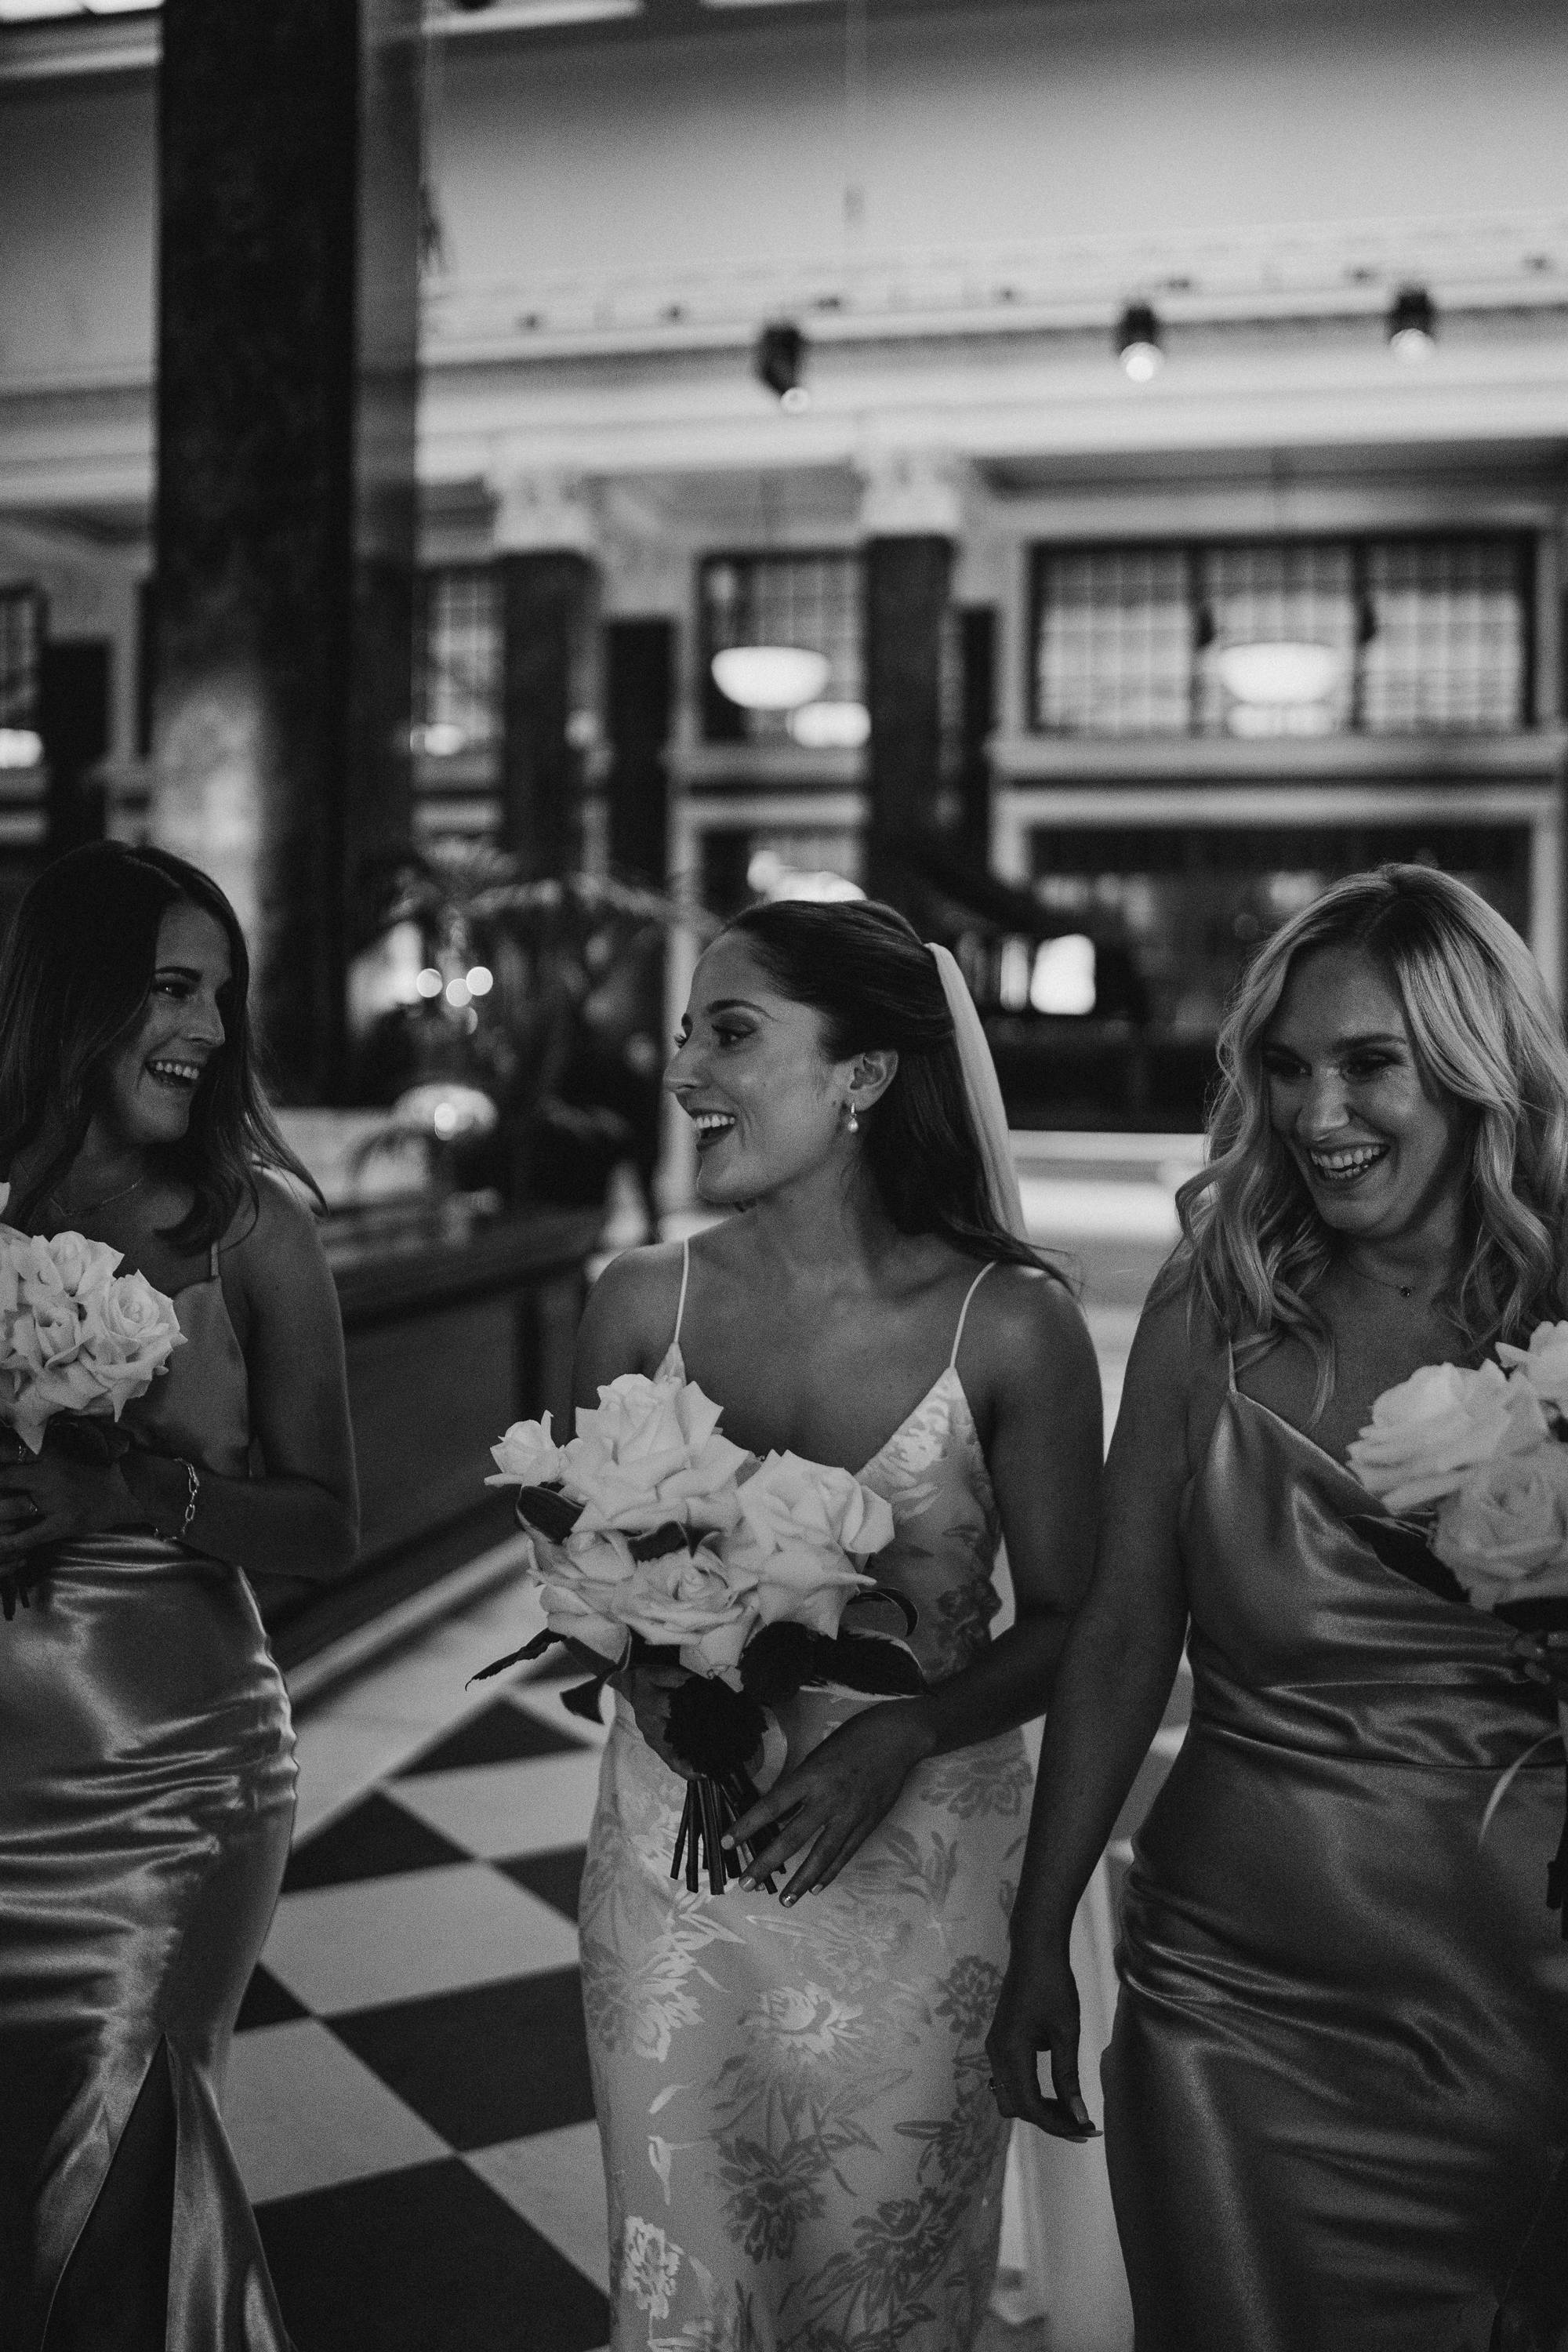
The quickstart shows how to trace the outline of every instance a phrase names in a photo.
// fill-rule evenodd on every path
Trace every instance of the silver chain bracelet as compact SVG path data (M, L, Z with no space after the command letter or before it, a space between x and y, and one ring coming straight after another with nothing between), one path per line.
M200 1478L195 1465L184 1457L177 1457L185 1470L188 1483L187 1497L183 1516L175 1539L183 1543L186 1540L195 1515L200 1488Z

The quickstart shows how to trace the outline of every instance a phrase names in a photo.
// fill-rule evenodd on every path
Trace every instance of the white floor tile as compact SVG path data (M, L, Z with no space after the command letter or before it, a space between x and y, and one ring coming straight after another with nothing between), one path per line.
M449 2154L445 2143L316 2019L264 2027L235 2038L227 2073L224 2116L247 2193L255 2203L306 2192L443 2158Z
M595 1722L570 1713L563 1704L563 1691L572 1685L525 1681L512 1686L508 1694L512 1703L560 1732L601 1748L609 1738L609 1720ZM601 1701L606 1718L611 1713L612 1702L606 1696Z
M402 1806L472 1853L493 1858L514 1858L585 1842L595 1805L600 1761L595 1749L586 1747L580 1756L556 1756L510 1764L423 1774L397 1782L392 1792Z
M266 1969L320 2016L576 1965L576 1937L570 1920L481 1863L421 1871L287 1895L280 1901L263 1958Z
M591 2122L493 2146L468 2156L467 2162L506 2202L605 2293L608 2291L607 2210L598 2130Z

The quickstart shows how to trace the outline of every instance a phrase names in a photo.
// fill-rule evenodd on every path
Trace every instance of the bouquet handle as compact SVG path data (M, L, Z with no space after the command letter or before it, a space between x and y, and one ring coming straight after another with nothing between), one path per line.
M738 1770L720 1777L700 1773L687 1781L687 1794L670 1870L672 1882L684 1874L688 1892L700 1893L704 1872L713 1895L721 1895L731 1879L739 1879L750 1865L750 1850L743 1847L726 1849L722 1840L739 1818L757 1800L758 1792L746 1773ZM760 1882L770 1894L775 1891L775 1880L770 1873Z

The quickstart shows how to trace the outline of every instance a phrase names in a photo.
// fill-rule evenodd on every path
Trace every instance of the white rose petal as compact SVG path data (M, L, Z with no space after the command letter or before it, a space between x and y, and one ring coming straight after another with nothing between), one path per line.
M1474 1606L1489 1610L1500 1602L1568 1596L1568 1449L1550 1439L1526 1454L1498 1457L1473 1468L1444 1504L1433 1540L1433 1549L1458 1579Z
M1372 1420L1348 1449L1348 1463L1363 1486L1396 1514L1429 1505L1456 1491L1465 1472L1479 1463L1525 1451L1547 1436L1547 1425L1537 1397L1525 1381L1508 1379L1497 1364L1489 1362L1474 1370L1447 1364L1424 1367L1374 1401Z
M484 1482L492 1486L534 1486L550 1485L561 1479L563 1449L552 1442L551 1412L547 1411L541 1420L518 1422L509 1426L500 1442L489 1449L498 1470Z
M1568 1413L1568 1320L1539 1325L1531 1334L1527 1349L1500 1341L1496 1351L1500 1361L1517 1376L1521 1375L1536 1394L1560 1410Z

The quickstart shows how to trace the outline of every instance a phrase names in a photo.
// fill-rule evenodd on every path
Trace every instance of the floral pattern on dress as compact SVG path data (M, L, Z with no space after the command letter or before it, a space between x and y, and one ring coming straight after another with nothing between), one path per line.
M1005 1962L1006 1927L1023 1844L1031 1774L1018 1732L917 1767L889 1814L831 1886L786 1911L767 1892L691 1895L668 1876L683 1788L640 1738L623 1704L605 1754L582 1895L583 1988L610 2200L614 2352L967 2352L983 2318L994 2270L1007 2130L988 2091L983 2040ZM860 1475L893 1505L897 1535L877 1568L921 1611L915 1643L934 1679L956 1670L984 1646L994 1609L995 1507L961 1383L950 1371ZM792 1755L802 1754L868 1702L831 1689L803 1693L781 1712Z

